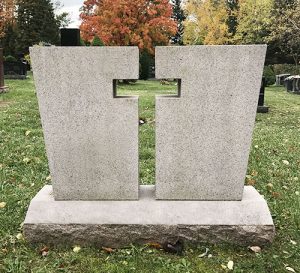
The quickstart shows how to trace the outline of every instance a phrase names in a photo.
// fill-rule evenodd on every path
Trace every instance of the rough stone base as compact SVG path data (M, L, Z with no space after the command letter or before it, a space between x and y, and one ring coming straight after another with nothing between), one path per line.
M269 107L267 106L258 106L257 109L257 113L268 113L269 111Z
M20 80L24 80L28 78L27 77L26 75L4 75L4 79L11 79L16 80L16 79Z
M272 242L275 232L273 222L267 204L261 195L251 186L245 187L242 201L173 201L155 200L155 186L141 186L139 201L55 201L52 194L52 186L45 186L31 202L24 224L24 235L29 242L62 245L72 245L76 244L85 245L104 246L116 248L127 246L132 243L137 244L143 244L149 242L163 243L168 242L172 243L180 239L188 243L213 242L211 243L227 242L239 245L264 245Z
M0 93L5 93L9 91L9 90L8 86L2 86L4 87L0 87Z

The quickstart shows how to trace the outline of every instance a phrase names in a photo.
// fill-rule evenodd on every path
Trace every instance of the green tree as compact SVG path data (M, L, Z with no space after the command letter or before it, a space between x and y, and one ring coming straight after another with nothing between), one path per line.
M279 8L275 5L274 17L273 18L272 30L269 41L276 43L284 54L293 58L296 66L299 65L300 59L300 1L298 0L285 6L285 9Z
M58 0L59 1L54 2L53 6L55 11L55 17L58 24L60 28L65 28L72 22L69 13L65 12L63 12L59 13L58 11L65 6Z
M1 46L4 50L4 54L5 56L9 55L16 56L16 42L17 36L16 27L14 23L10 23L12 24L7 24L5 28L5 36L1 39L0 40L0 48Z
M239 8L239 0L227 0L228 14L227 22L228 28L229 33L234 36L235 35L238 23L238 19L237 16Z
M172 17L177 23L177 33L172 37L171 38L172 43L174 44L183 45L183 39L184 27L183 23L186 18L186 17L182 8L182 0L171 0L171 3L173 7L173 13Z
M97 36L95 36L92 41L91 45L94 46L104 46L104 44L101 39Z
M17 0L17 36L18 50L28 54L29 47L42 41L43 42L53 44L59 44L59 24L55 17L53 3L49 0Z
M241 44L261 44L266 43L267 39L270 34L270 29L272 22L272 16L273 4L274 4L273 0L255 0L257 1L249 0L241 0L239 4L239 8L237 18L238 23L234 39L234 43Z

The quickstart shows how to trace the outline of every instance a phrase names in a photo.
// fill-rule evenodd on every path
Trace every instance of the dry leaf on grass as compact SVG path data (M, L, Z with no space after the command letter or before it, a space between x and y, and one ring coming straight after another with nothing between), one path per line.
M49 248L46 246L44 247L40 250L40 254L41 256L46 257L49 253Z
M250 180L247 180L247 185L252 186L254 186L256 184L256 180L252 179L248 179Z
M115 250L111 248L106 247L102 247L102 250L105 251L105 252L110 254L114 252Z
M288 271L296 273L296 272L293 268L289 267L286 267L286 271L287 269Z
M16 236L16 237L18 240L22 240L23 238L23 237L22 233L18 233Z
M289 165L290 164L289 161L285 160L282 160L282 163L286 165Z
M227 265L227 267L229 270L233 270L234 262L233 261L229 261Z
M163 247L161 244L153 242L151 242L146 245L149 247L151 247L157 249L162 249Z
M272 192L272 196L275 198L279 198L280 197L280 193L278 192Z
M73 252L78 253L81 249L81 247L80 246L76 246L73 248Z
M261 248L258 246L252 246L248 248L255 253L260 253L261 252Z
M26 157L26 158L23 159L23 162L26 164L30 162L30 159Z
M208 255L209 249L210 248L206 248L205 252L199 255L199 256L197 257L202 258Z

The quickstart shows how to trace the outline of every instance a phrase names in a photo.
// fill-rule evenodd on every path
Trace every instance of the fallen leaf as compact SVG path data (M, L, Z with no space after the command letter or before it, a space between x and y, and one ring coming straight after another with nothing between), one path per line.
M32 131L28 130L25 132L25 136L28 136L31 132Z
M23 159L23 162L27 164L28 163L30 162L30 159L26 157L26 158Z
M261 248L258 246L252 246L248 248L255 253L260 253L261 252Z
M73 248L73 252L78 253L81 249L81 247L80 246L76 246Z
M234 262L233 261L229 261L227 265L227 267L229 270L233 270Z
M0 209L4 208L6 206L6 202L0 202Z
M221 266L223 269L227 269L227 267L226 266L222 264Z
M206 248L205 252L199 255L198 257L201 258L205 257L208 253L209 252L209 248Z
M271 189L273 188L273 184L272 183L268 183L267 186L270 190Z
M280 193L276 192L272 192L272 196L275 198L276 198L280 197Z
M253 176L257 176L258 174L259 173L255 170L253 170L251 174Z
M256 184L256 180L252 179L248 179L250 180L247 180L247 185L254 186Z
M46 181L50 181L51 179L51 175L50 175L46 177Z
M103 249L106 253L110 253L109 254L114 252L114 249L105 247L102 247L102 251Z
M22 240L23 238L23 237L22 233L18 233L16 236L16 237L18 240Z
M282 160L282 163L286 165L289 165L290 164L289 161L285 160Z
M43 247L40 251L40 255L44 257L46 257L47 256L49 252L49 248L47 246Z
M291 272L295 272L294 273L296 272L293 268L289 267L286 267L286 271L287 270Z
M157 249L162 249L163 247L161 244L153 242L151 242L147 244L147 246Z

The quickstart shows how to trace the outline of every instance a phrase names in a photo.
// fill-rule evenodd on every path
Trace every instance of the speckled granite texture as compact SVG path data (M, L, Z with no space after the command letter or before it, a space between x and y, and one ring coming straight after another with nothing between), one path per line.
M260 88L266 49L265 45L251 45L249 46L186 46L156 47L156 78L176 78L181 79L181 97L156 96L156 195L158 199L197 200L241 200L246 172Z
M138 97L131 97L113 98L113 79L137 79L139 74L139 52L137 47L32 47L30 51L46 147L54 191L55 200L103 200L138 199Z

